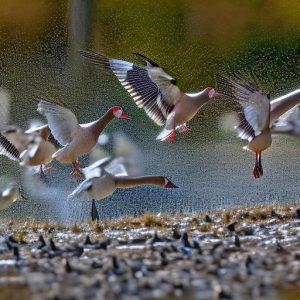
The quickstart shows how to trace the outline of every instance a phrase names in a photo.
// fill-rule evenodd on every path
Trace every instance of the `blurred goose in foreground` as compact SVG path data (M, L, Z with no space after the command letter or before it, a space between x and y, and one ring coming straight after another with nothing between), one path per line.
M0 199L0 210L6 209L12 205L12 203L19 201L25 201L27 200L21 192L19 188L15 187L10 187L3 191L1 196Z
M110 159L109 164L105 166L105 170L110 173L121 173L125 176L139 176L143 174L144 168L144 161L141 149L135 144L131 141L122 133L116 132L109 136L107 133L105 138L107 144L111 139L113 142L113 158ZM90 165L97 164L100 160L109 156L109 154L103 147L106 145L100 144L101 145L94 148L89 155L89 161ZM102 138L98 140L98 144L102 142Z
M48 121L48 125L54 137L63 147L54 153L52 157L62 163L72 163L74 169L71 173L72 176L83 176L79 169L82 165L77 161L79 157L90 152L92 148L96 145L99 136L108 123L115 118L122 119L130 119L128 115L124 113L123 109L119 106L115 106L111 108L99 119L93 122L85 124L79 124L77 119L73 112L65 107L46 98L39 98L38 108L37 111L46 117Z
M4 155L13 160L17 161L22 166L40 166L40 171L35 174L41 174L39 173L47 172L53 169L52 166L48 166L47 168L43 169L43 165L49 163L52 159L52 154L58 150L55 145L48 141L43 139L40 135L31 135L27 137L29 141L26 149L20 153L19 149L13 144L3 135L0 132L0 154Z
M260 92L251 84L244 82L238 83L220 74L216 76L219 91L225 96L235 99L243 108L244 116L241 116L239 125L236 128L238 132L238 137L248 140L249 144L243 148L252 151L256 153L256 160L253 172L254 177L259 179L263 174L263 169L261 161L261 152L271 146L272 140L270 128L270 105L269 96L264 95Z
M274 99L271 102L271 108L270 123L271 127L276 120L289 111L294 107L299 104L300 104L300 89L295 90L289 93ZM287 114L286 117L288 116Z
M298 105L297 105L291 109L278 118L272 125L271 129L272 133L279 134L289 134L295 136L300 137L300 106Z
M143 185L156 185L160 186L164 188L178 188L167 177L161 176L145 176L135 177L123 176L124 172L114 173L110 173L101 167L104 164L110 159L106 158L98 162L98 164L82 169L83 172L87 179L86 179L70 194L70 198L82 196L90 200L100 200L105 198L108 196L113 194L116 189L120 188L124 189L137 187ZM123 169L123 167L118 169Z
M203 105L207 103L211 98L219 96L212 87L208 87L197 93L182 93L176 84L176 80L162 69L157 63L143 55L138 53L134 53L147 64L144 68L130 62L106 57L102 55L89 51L80 51L81 54L90 61L104 68L109 69L113 72L123 86L131 96L139 108L143 108L150 118L159 126L165 126L163 131L157 137L158 140L163 140L174 141L176 133L183 133L189 130L186 123L194 117Z
M33 121L29 129L25 132L19 127L15 125L10 125L10 96L8 92L2 88L0 91L0 131L1 129L0 138L0 154L6 155L11 159L19 161L21 165L34 166L41 166L41 171L50 171L51 167L49 166L43 170L42 165L47 163L52 160L52 154L56 151L58 146L56 142L53 138L47 124L42 126L40 121Z
M100 200L112 194L117 188L131 188L143 185L157 185L166 188L176 188L176 186L167 178L163 176L142 176L143 171L141 153L136 145L131 142L123 135L119 134L114 134L114 148L115 156L114 158L108 157L101 158L89 166L81 170L86 178L70 195L71 198L77 196L83 196L88 199L96 200Z
M274 99L270 103L271 107L270 118L270 122L271 132L277 134L288 134L296 136L300 136L300 89L299 89ZM219 122L222 129L226 131L230 131L237 122L237 114L234 112L223 114Z

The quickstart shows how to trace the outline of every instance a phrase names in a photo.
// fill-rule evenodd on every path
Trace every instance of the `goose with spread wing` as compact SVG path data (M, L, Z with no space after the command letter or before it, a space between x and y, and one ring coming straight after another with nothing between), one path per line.
M81 54L91 62L112 71L133 99L139 108L143 108L149 117L159 126L164 126L164 130L156 138L163 141L173 141L177 132L182 133L188 131L187 122L193 118L201 108L205 104L212 98L219 96L212 87L208 87L197 93L185 93L181 92L176 83L175 79L167 73L155 62L144 55L137 53L133 53L146 63L146 66L140 66L133 63L117 59L109 58L103 55L90 51L80 51Z
M272 133L279 134L287 134L295 136L300 137L300 105L297 105L291 109L278 118L272 125L271 129Z
M0 153L14 160L18 161L21 165L32 166L36 166L40 165L41 172L51 171L52 167L48 165L44 170L42 166L52 160L51 155L60 147L53 138L47 124L42 126L35 121L29 129L25 131L15 125L11 125L10 116L10 111L11 101L9 92L1 87L0 92L0 130L1 134L0 139Z
M92 200L101 200L113 194L118 188L123 189L132 188L144 185L156 185L165 188L178 188L166 176L128 176L125 165L120 162L118 167L115 162L112 166L110 163L114 161L109 156L96 162L87 168L81 169L86 178L69 196L69 198L80 197L82 196L87 199Z
M73 167L72 176L83 176L79 169L83 165L78 162L78 158L85 154L89 153L96 144L99 136L108 123L112 121L114 118L121 119L130 119L128 115L123 110L120 106L115 106L111 108L101 117L97 120L93 122L85 124L80 124L73 112L61 104L45 98L40 97L39 100L37 111L46 117L48 122L48 125L54 138L63 146L51 156L60 162L65 164L72 163Z
M256 179L263 175L263 169L261 161L261 153L271 146L272 140L270 126L270 105L269 96L261 93L255 86L244 81L240 82L236 82L222 75L219 74L216 76L218 88L222 94L237 101L242 107L243 111L243 115L240 115L240 123L236 128L238 132L238 136L242 139L248 140L248 145L244 149L252 151L256 153L256 159L253 174Z
M48 172L53 169L52 166L48 166L45 168L42 166L48 163L51 162L53 153L54 153L58 150L55 145L47 140L43 139L40 135L31 135L27 137L29 139L26 149L21 152L19 150L15 145L8 140L4 135L0 133L0 154L4 155L12 160L17 161L22 166L40 166L40 170L35 174L40 174L44 172Z

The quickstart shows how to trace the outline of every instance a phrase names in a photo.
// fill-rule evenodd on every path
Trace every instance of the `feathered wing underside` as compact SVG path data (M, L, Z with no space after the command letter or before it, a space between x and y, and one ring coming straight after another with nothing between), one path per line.
M239 123L235 128L237 129L238 133L238 137L242 139L248 140L249 142L255 138L255 131L251 125L249 123L245 117L246 116L242 113L239 113Z
M254 137L260 135L263 130L269 127L270 107L270 103L268 97L260 93L255 86L246 82L238 83L224 76L219 74L217 77L218 89L220 93L227 97L235 99L242 106L244 114L244 118L241 118L241 121L237 128L239 132L239 137L250 140Z
M141 149L124 135L122 134L113 134L113 151L116 158L115 158L119 163L123 165L123 171L121 176L125 176L126 172L128 176L138 176L142 175L144 170L143 161L143 155Z
M36 155L38 150L39 150L40 144L41 143L37 141L34 143L29 145L28 148L23 151L20 155L20 164L23 165L28 163L28 161Z
M20 154L17 148L4 136L0 133L0 154L3 155L4 155L13 160L18 161L19 161Z
M92 188L93 182L93 178L88 178L78 185L68 197L69 198L80 197L83 193L91 188Z
M104 168L106 172L118 177L119 176L128 176L128 173L125 165L124 164L123 159L121 156L120 158L116 158L114 159Z
M136 54L147 62L147 67L142 67L126 61L115 59L111 59L99 54L89 51L80 51L81 54L92 62L99 65L104 68L110 69L115 75L123 86L128 92L136 103L138 107L143 108L150 118L157 124L161 126L164 124L169 114L181 97L181 93L179 89L175 84L175 79L169 75L153 61L145 56L140 54Z
M300 105L298 105L289 110L278 118L273 124L273 128L279 129L283 128L287 129L288 128L292 129L293 125L300 126Z
M38 108L37 110L47 118L48 124L49 127L53 136L60 144L64 146L72 141L78 129L79 125L78 121L76 117L73 112L66 108L60 105L55 103L48 99L43 98L39 98L40 102L38 104Z
M2 130L7 126L10 121L10 105L11 99L10 94L6 89L2 88L0 88L0 129Z
M103 170L101 169L105 166L111 161L111 157L108 156L101 159L100 159L89 166L81 169L82 172L86 178L90 178L99 177L103 175Z

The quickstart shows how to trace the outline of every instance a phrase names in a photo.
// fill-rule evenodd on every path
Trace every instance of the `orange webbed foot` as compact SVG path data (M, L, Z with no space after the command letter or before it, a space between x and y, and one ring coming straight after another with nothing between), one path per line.
M175 141L175 137L176 135L175 130L170 131L172 132L162 141L167 141L173 143Z
M75 169L69 174L74 177L79 177L84 178L84 175L77 169Z

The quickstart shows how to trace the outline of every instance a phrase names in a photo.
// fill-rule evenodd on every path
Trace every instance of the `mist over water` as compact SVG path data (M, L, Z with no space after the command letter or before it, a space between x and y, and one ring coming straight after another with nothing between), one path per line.
M299 201L300 140L292 137L274 136L272 147L263 153L264 176L257 181L251 176L255 158L253 153L242 150L244 142L237 139L234 132L223 131L219 125L219 119L224 113L240 109L234 102L220 99L211 101L189 124L191 131L176 138L175 144L164 143L154 140L160 130L132 100L113 75L90 64L76 52L80 49L88 48L107 55L139 63L131 53L136 51L146 54L177 78L178 84L183 91L196 92L207 86L214 86L214 74L219 71L229 74L236 71L251 72L255 73L263 90L270 93L272 99L299 87L299 49L300 9L298 1L276 1L265 4L253 1L239 9L235 2L213 1L177 1L167 0L156 3L152 1L131 1L130 4L123 1L73 1L48 2L40 2L26 12L30 19L23 18L19 1L9 1L10 8L0 14L0 53L1 83L11 94L11 124L15 123L24 129L28 127L30 118L38 118L46 122L36 111L37 103L34 99L39 95L61 99L76 115L81 123L90 122L102 115L111 105L120 105L132 117L133 121L115 120L107 127L107 132L121 131L143 151L145 164L145 174L167 175L180 188L175 190L162 189L157 187L143 187L127 190L118 190L111 196L96 203L101 218L140 214L148 211L169 213L208 210L237 205L252 205L260 203ZM64 222L82 221L90 217L91 202L81 199L67 200L67 196L81 181L69 176L72 167L54 163L57 170L43 178L28 175L23 168L1 155L0 186L3 190L8 182L14 181L21 185L29 199L28 203L14 204L10 209L0 212L0 217L48 219ZM88 157L81 159L87 165ZM112 150L111 142L106 149Z

